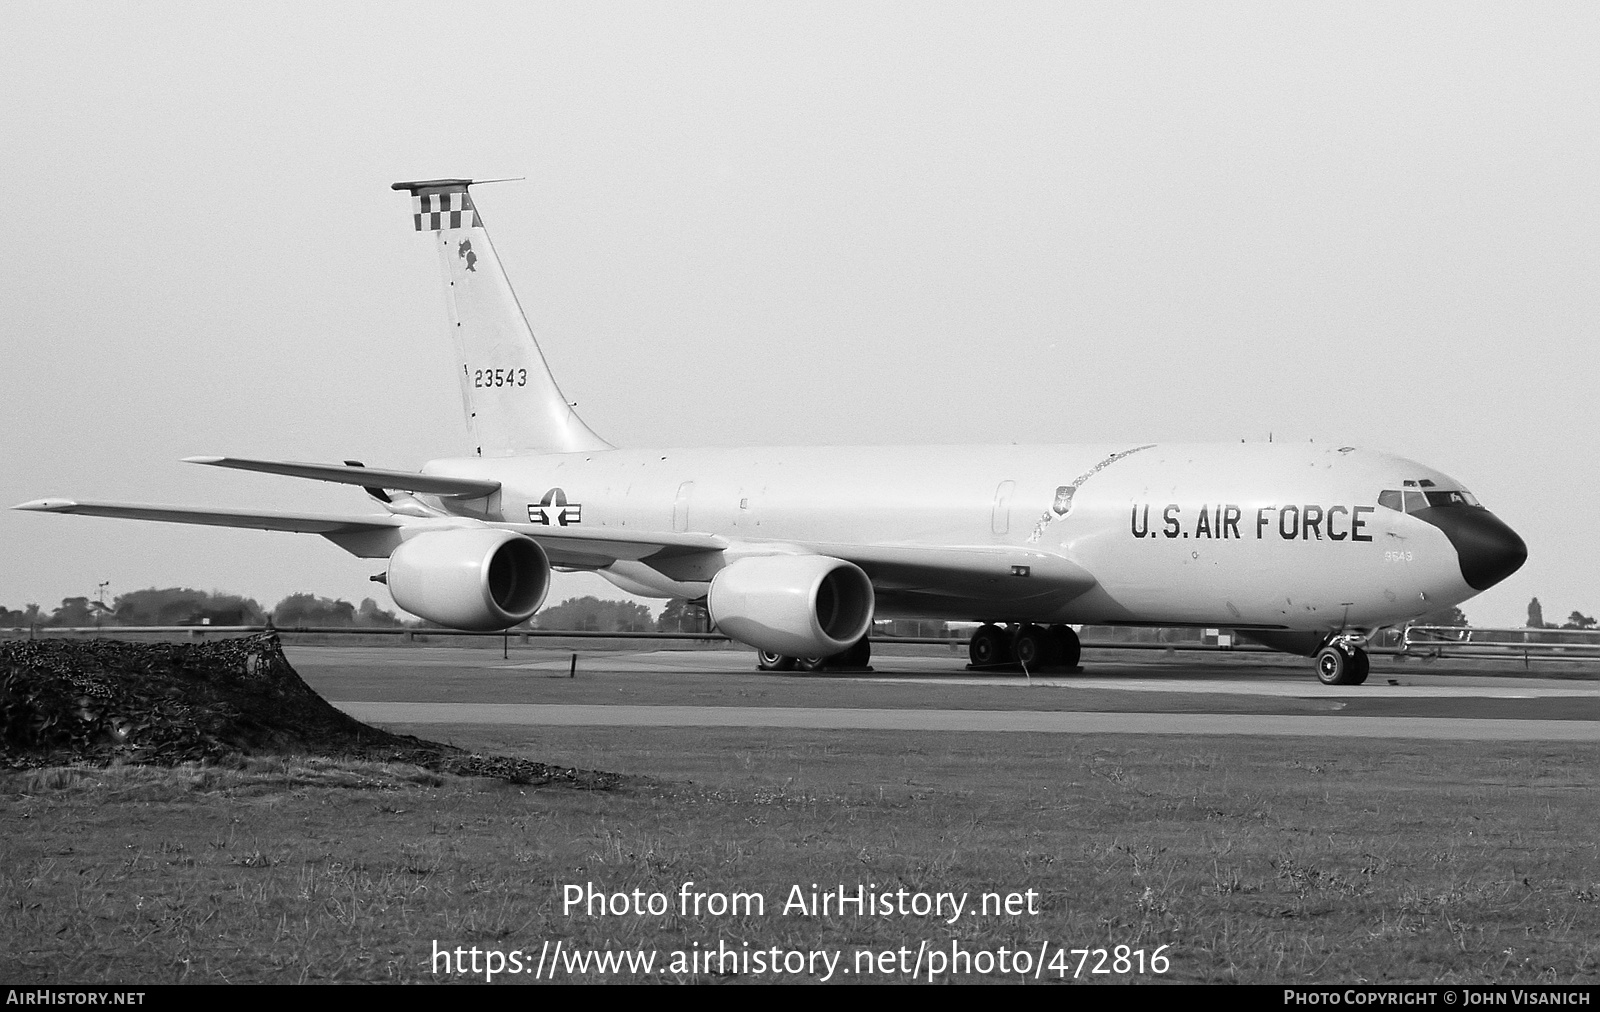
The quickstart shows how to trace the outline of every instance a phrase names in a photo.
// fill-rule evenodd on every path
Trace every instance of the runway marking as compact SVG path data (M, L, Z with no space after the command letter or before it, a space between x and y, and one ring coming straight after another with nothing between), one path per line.
M1406 685L1368 684L1360 686L1324 686L1310 678L1305 682L1286 682L1267 674L1257 679L1189 679L1167 675L1146 678L1077 676L1063 677L1033 677L1030 686L1071 689L1105 689L1136 692L1230 694L1314 699L1387 698L1481 698L1506 699L1559 698L1600 698L1600 687L1586 689L1580 688L1504 687L1493 685ZM858 680L884 683L1007 687L1029 687L1030 683L1021 676L992 677L866 677Z
M822 730L908 730L954 732L1007 732L1224 735L1453 739L1496 741L1600 741L1600 721L1556 721L1464 718L1080 712L754 707L356 702L334 704L361 721L391 724L515 724L536 726L681 727L765 727Z

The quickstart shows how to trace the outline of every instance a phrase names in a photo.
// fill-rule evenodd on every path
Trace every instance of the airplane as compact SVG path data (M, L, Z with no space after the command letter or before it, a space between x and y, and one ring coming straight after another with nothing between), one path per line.
M1454 479L1421 463L1369 449L1277 443L667 448L614 448L582 421L549 369L472 199L474 180L449 178L393 183L411 196L413 228L437 249L471 452L425 463L420 471L226 457L190 457L189 462L363 487L384 512L336 515L42 499L14 509L318 534L358 557L387 560L383 581L399 608L444 626L468 630L503 630L531 618L544 601L553 571L593 571L628 593L703 602L717 630L757 651L762 670L867 664L873 619L900 617L977 622L968 648L973 665L1076 666L1082 650L1074 624L1226 627L1269 647L1309 657L1325 685L1357 685L1368 677L1368 641L1375 631L1461 602L1512 575L1527 559L1525 542Z

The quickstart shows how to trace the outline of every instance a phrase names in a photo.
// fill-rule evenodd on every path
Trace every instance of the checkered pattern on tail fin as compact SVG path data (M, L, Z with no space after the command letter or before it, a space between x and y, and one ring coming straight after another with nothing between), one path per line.
M413 208L416 231L482 227L468 191L463 191L426 194L413 196Z

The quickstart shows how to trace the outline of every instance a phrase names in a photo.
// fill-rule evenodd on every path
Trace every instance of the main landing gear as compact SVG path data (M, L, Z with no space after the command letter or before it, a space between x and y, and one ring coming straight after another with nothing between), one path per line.
M975 669L1023 668L1026 672L1055 667L1076 668L1081 657L1081 644L1074 630L1067 625L1052 625L1047 628L1031 623L1016 624L1004 629L992 623L981 626L972 636L969 646L970 665Z
M779 671L870 670L869 663L871 655L870 638L865 636L844 652L828 657L813 656L799 657L784 655L768 651L758 651L758 669L764 671Z
M1362 647L1347 639L1335 639L1315 654L1315 666L1318 679L1322 684L1332 686L1361 685L1367 680L1370 668L1370 661L1367 653Z

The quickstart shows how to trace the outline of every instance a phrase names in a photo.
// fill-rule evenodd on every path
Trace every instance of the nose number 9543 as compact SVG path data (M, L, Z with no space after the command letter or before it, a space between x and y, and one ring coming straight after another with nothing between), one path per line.
M1414 557L1413 553L1409 551L1391 551L1385 551L1385 561L1395 563L1408 563L1413 561Z

